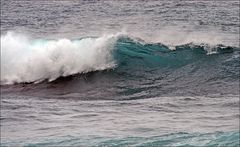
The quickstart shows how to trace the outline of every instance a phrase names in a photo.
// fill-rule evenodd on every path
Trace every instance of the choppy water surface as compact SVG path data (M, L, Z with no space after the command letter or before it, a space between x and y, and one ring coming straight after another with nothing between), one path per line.
M183 145L202 146L239 146L239 50L239 1L193 1L136 1L130 2L124 1L1 1L1 146L130 146L179 146Z

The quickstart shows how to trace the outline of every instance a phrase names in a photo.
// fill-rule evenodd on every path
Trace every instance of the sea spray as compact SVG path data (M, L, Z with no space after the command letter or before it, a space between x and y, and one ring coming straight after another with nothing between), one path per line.
M1 37L1 83L5 84L9 84L23 82L39 82L46 79L50 81L54 80L61 76L66 76L79 73L85 73L90 71L103 70L109 68L113 68L115 65L111 52L114 50L113 46L116 41L117 35L105 35L101 37L97 38L86 38L79 40L60 39L56 40L31 40L25 36L24 36L10 32L5 35Z

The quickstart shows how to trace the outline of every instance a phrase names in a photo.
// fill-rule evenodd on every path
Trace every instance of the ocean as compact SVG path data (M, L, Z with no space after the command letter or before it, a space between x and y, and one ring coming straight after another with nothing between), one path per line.
M239 34L240 24L239 11L240 4L239 0L203 1L184 0L168 1L147 0L117 1L113 0L99 1L51 0L47 1L43 0L19 0L15 1L1 0L1 129L0 146L23 146L27 147L44 146L167 146L225 146L238 147L240 134L239 130L240 104L239 100L240 52Z

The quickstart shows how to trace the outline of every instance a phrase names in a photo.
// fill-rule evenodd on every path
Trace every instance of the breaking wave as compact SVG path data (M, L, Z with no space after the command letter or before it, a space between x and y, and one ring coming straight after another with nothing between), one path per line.
M138 38L130 37L129 35L123 34L104 35L100 37L91 37L71 40L69 39L60 39L56 40L46 39L40 39L32 40L23 35L12 33L14 32L8 32L7 34L1 36L1 84L27 83L32 82L37 83L45 80L52 81L58 78L76 74L108 69L117 68L121 70L127 70L134 73L134 69L142 67L149 68L175 68L201 60L203 61L210 57L213 54L218 54L239 52L239 48L230 46L220 45L222 44L211 45L204 43L198 43L190 42L186 44L174 46L157 43L146 42ZM238 53L233 56L228 60L234 60L236 65L239 55Z

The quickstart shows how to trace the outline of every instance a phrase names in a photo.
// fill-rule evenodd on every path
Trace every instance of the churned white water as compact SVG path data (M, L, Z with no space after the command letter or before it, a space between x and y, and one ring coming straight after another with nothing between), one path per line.
M70 40L65 38L56 40L31 40L25 36L10 32L5 35L1 37L1 83L8 84L23 82L39 82L43 80L47 80L51 81L61 76L66 76L75 74L80 73L84 73L92 71L103 70L109 68L113 68L115 65L112 55L114 44L118 36L108 35L97 38L86 38L79 40Z

